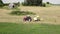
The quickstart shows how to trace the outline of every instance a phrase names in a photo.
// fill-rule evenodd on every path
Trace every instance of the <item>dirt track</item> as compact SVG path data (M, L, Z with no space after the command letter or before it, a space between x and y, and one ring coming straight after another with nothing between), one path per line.
M30 7L22 6L18 8L21 8L19 9L26 11L30 11L34 12L42 18L45 20L42 21L37 23L43 23L56 24L60 24L60 7L56 6L57 7ZM10 11L11 13L11 10L1 9L0 10L0 22L18 22L16 23L24 22L22 20L23 16L13 16L8 14ZM34 17L33 15L32 17ZM34 21L34 23L35 23L35 22Z

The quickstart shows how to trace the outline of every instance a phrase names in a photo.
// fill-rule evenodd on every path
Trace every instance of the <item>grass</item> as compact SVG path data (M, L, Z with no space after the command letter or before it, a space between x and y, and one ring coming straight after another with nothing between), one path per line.
M1 7L0 9L12 10L18 10L18 6L15 6L15 7L11 9L11 8L8 7L10 6L3 6L5 7Z
M25 11L15 10L10 13L12 15L35 15L35 13L27 11Z
M12 23L8 23L2 22L4 23L0 22L0 34L60 34L60 25L54 25L42 24L25 24L19 23L21 24Z

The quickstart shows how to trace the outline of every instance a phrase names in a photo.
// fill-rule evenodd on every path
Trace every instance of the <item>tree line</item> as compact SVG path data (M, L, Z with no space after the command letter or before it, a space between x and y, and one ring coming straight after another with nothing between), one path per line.
M42 6L42 0L24 0L23 5L32 6Z
M22 5L25 6L44 6L45 8L46 4L42 2L44 0L24 0L24 2L22 2ZM5 4L1 1L3 0L0 0L0 7L7 5L8 4ZM20 5L19 1L17 4L16 2L16 5ZM49 2L46 3L49 4Z

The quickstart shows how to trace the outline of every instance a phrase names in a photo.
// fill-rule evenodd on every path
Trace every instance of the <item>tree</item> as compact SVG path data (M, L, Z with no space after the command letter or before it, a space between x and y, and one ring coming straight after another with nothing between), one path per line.
M20 6L20 2L19 3L18 1L17 6Z
M0 7L3 7L3 3L2 0L0 0Z
M42 6L42 0L25 0L24 3L24 5L35 6Z

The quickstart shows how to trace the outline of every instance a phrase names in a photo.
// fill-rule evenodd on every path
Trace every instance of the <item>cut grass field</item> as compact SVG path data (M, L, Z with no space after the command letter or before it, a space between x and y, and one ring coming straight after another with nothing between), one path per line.
M18 23L20 24L14 23L2 22L0 22L0 34L60 34L60 25L56 25L48 24L40 24L34 23L35 24L27 23L29 24Z

